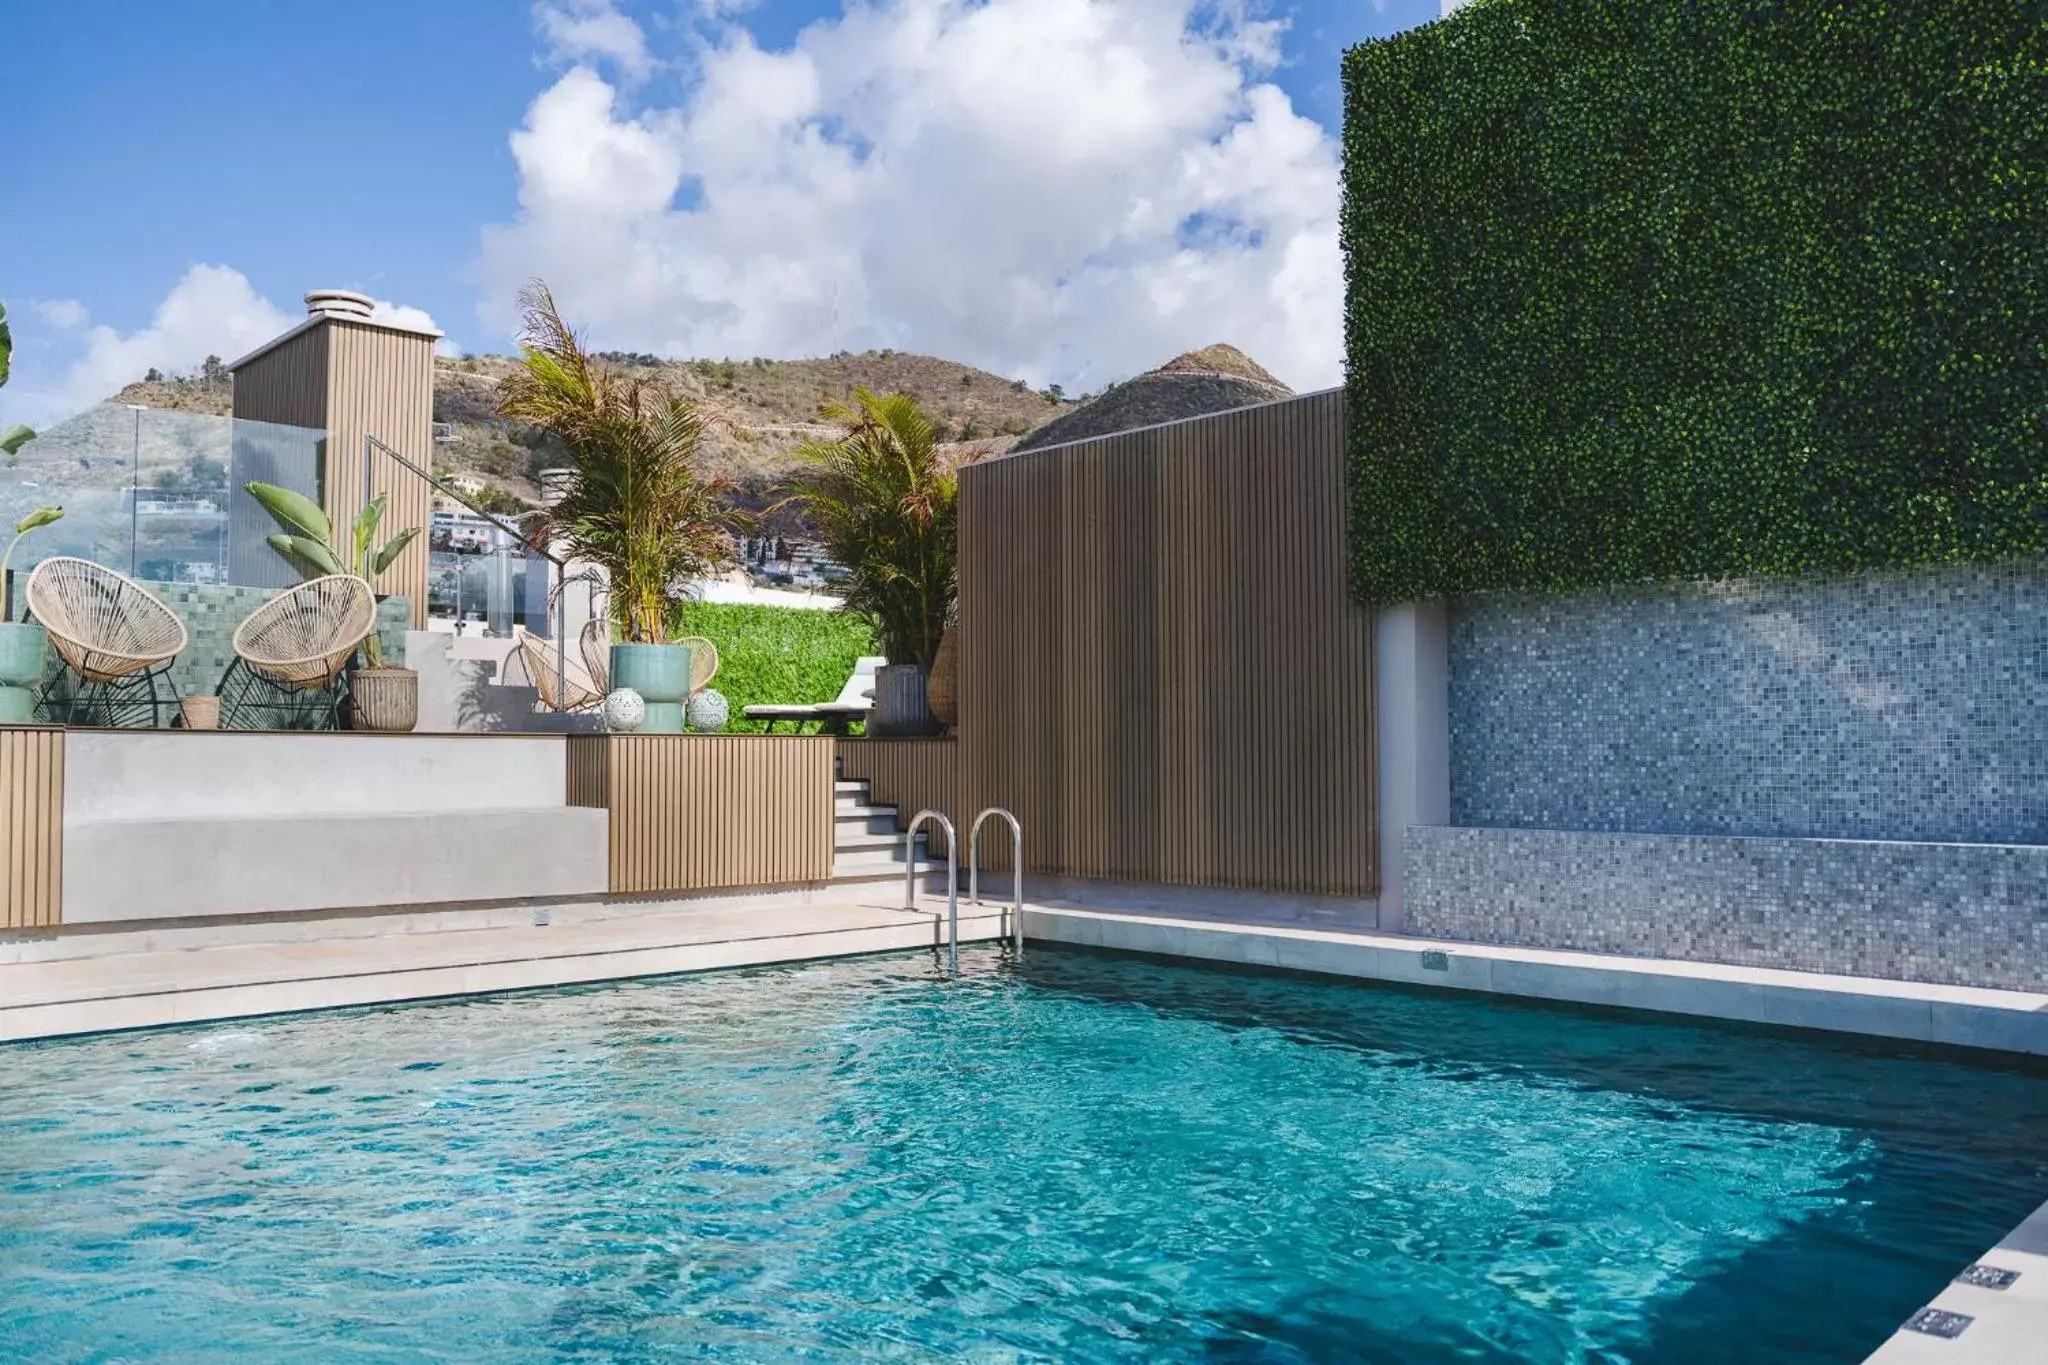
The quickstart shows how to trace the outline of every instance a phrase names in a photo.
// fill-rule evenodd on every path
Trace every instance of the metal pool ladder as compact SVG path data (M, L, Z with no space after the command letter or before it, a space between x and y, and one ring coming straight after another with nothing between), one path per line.
M953 824L943 812L924 808L911 820L905 835L905 910L916 910L915 880L918 868L915 841L920 827L927 821L935 821L944 832L947 844L947 875L948 956L949 970L957 973L958 962L957 859L957 840Z
M983 823L991 816L999 816L1009 825L1013 840L1013 891L1010 915L1010 926L1014 951L1020 956L1023 950L1021 919L1023 904L1023 857L1021 824L1015 815L1005 808L987 808L976 817L971 827L969 868L970 899L980 905L978 848L979 836Z

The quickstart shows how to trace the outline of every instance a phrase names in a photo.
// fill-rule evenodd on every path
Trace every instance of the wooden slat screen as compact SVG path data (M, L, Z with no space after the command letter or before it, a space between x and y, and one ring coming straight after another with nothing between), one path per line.
M949 740L915 739L839 739L835 747L842 779L850 781L867 780L872 802L897 805L899 824L907 824L922 808L942 810L964 833L975 812L961 809L957 796L957 744ZM944 838L936 828L929 831L928 849L941 858L946 851Z
M327 424L330 428L325 489L326 510L338 527L351 523L363 504L364 436L375 436L419 467L431 469L434 376L431 338L337 319L327 324L331 357ZM409 597L416 629L426 622L429 542L433 489L426 481L387 458L378 455L371 468L371 492L389 495L379 541L410 527L422 532L374 584L380 593Z
M1032 870L1131 881L1234 886L1363 897L1377 893L1372 615L1347 595L1342 393L1331 392L974 464L960 474L960 820L987 805L1008 805L1023 822Z
M669 892L826 882L833 860L832 795L834 742L828 737L653 735L571 736L567 779L570 804L606 806L609 814L610 890L623 893Z
M0 728L0 929L52 928L61 922L64 769L64 732L58 729Z

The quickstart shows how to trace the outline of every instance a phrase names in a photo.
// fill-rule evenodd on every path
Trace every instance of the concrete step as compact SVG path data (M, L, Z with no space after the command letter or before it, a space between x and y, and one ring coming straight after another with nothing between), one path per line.
M839 825L835 838L835 850L840 853L862 850L886 849L895 851L900 862L904 839L903 834L892 825L879 829L862 829ZM927 846L926 835L920 831L916 841L921 857Z
M872 847L836 852L833 865L833 880L838 881L852 877L901 878L904 874L905 864L900 842L892 847ZM943 881L945 866L944 860L926 857L921 847L916 866L920 876L934 876Z
M896 812L899 808L893 804L871 802L860 797L843 795L835 797L834 812L840 814L870 812Z
M899 900L903 883L903 874L900 863L894 870L880 871L873 870L835 871L830 883L833 887L852 887L869 886L894 888L886 893L892 901ZM919 896L943 898L946 893L946 882L943 863L931 871L920 872L916 879Z
M895 820L895 811L887 806L867 806L861 810L840 810L830 820L842 835L850 831L867 831L872 835L886 835L890 833L903 833L903 828Z
M835 796L865 797L869 791L870 783L866 780L852 781L836 780L834 786Z

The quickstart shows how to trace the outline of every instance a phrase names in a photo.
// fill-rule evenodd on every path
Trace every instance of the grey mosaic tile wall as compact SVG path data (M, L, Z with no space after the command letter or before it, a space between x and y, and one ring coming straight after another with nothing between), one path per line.
M214 693L233 655L232 641L235 630L258 606L281 593L282 589L255 587L180 583L145 583L146 587L175 611L188 629L189 643L172 667L172 677L181 695ZM402 664L411 611L408 598L394 596L379 603L378 618L386 660Z
M1407 930L1422 935L1485 943L1604 952L2026 991L2048 990L2048 846L1612 834L1547 830L1413 827L1406 833Z
M2048 562L1794 580L1633 587L1558 599L1492 598L1456 605L1450 634L1451 822L1456 825L1669 833L1793 835L2027 843L2048 843Z

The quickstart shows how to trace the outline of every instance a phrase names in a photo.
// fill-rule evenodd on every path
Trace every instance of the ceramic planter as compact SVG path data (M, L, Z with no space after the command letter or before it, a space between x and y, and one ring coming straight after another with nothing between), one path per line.
M410 668L379 667L359 669L351 675L349 685L353 729L385 733L405 733L414 729L418 719L418 673Z
M866 723L866 732L870 737L885 738L923 737L937 734L940 727L929 706L927 678L924 670L916 664L886 665L876 671L873 704Z
M629 689L641 696L645 709L644 718L638 729L642 734L680 734L685 728L685 708L690 692L692 647L681 644L620 643L610 646L610 687Z
M47 635L43 627L32 623L0 622L0 723L28 723L34 721L35 703L34 688L43 678L47 660Z

